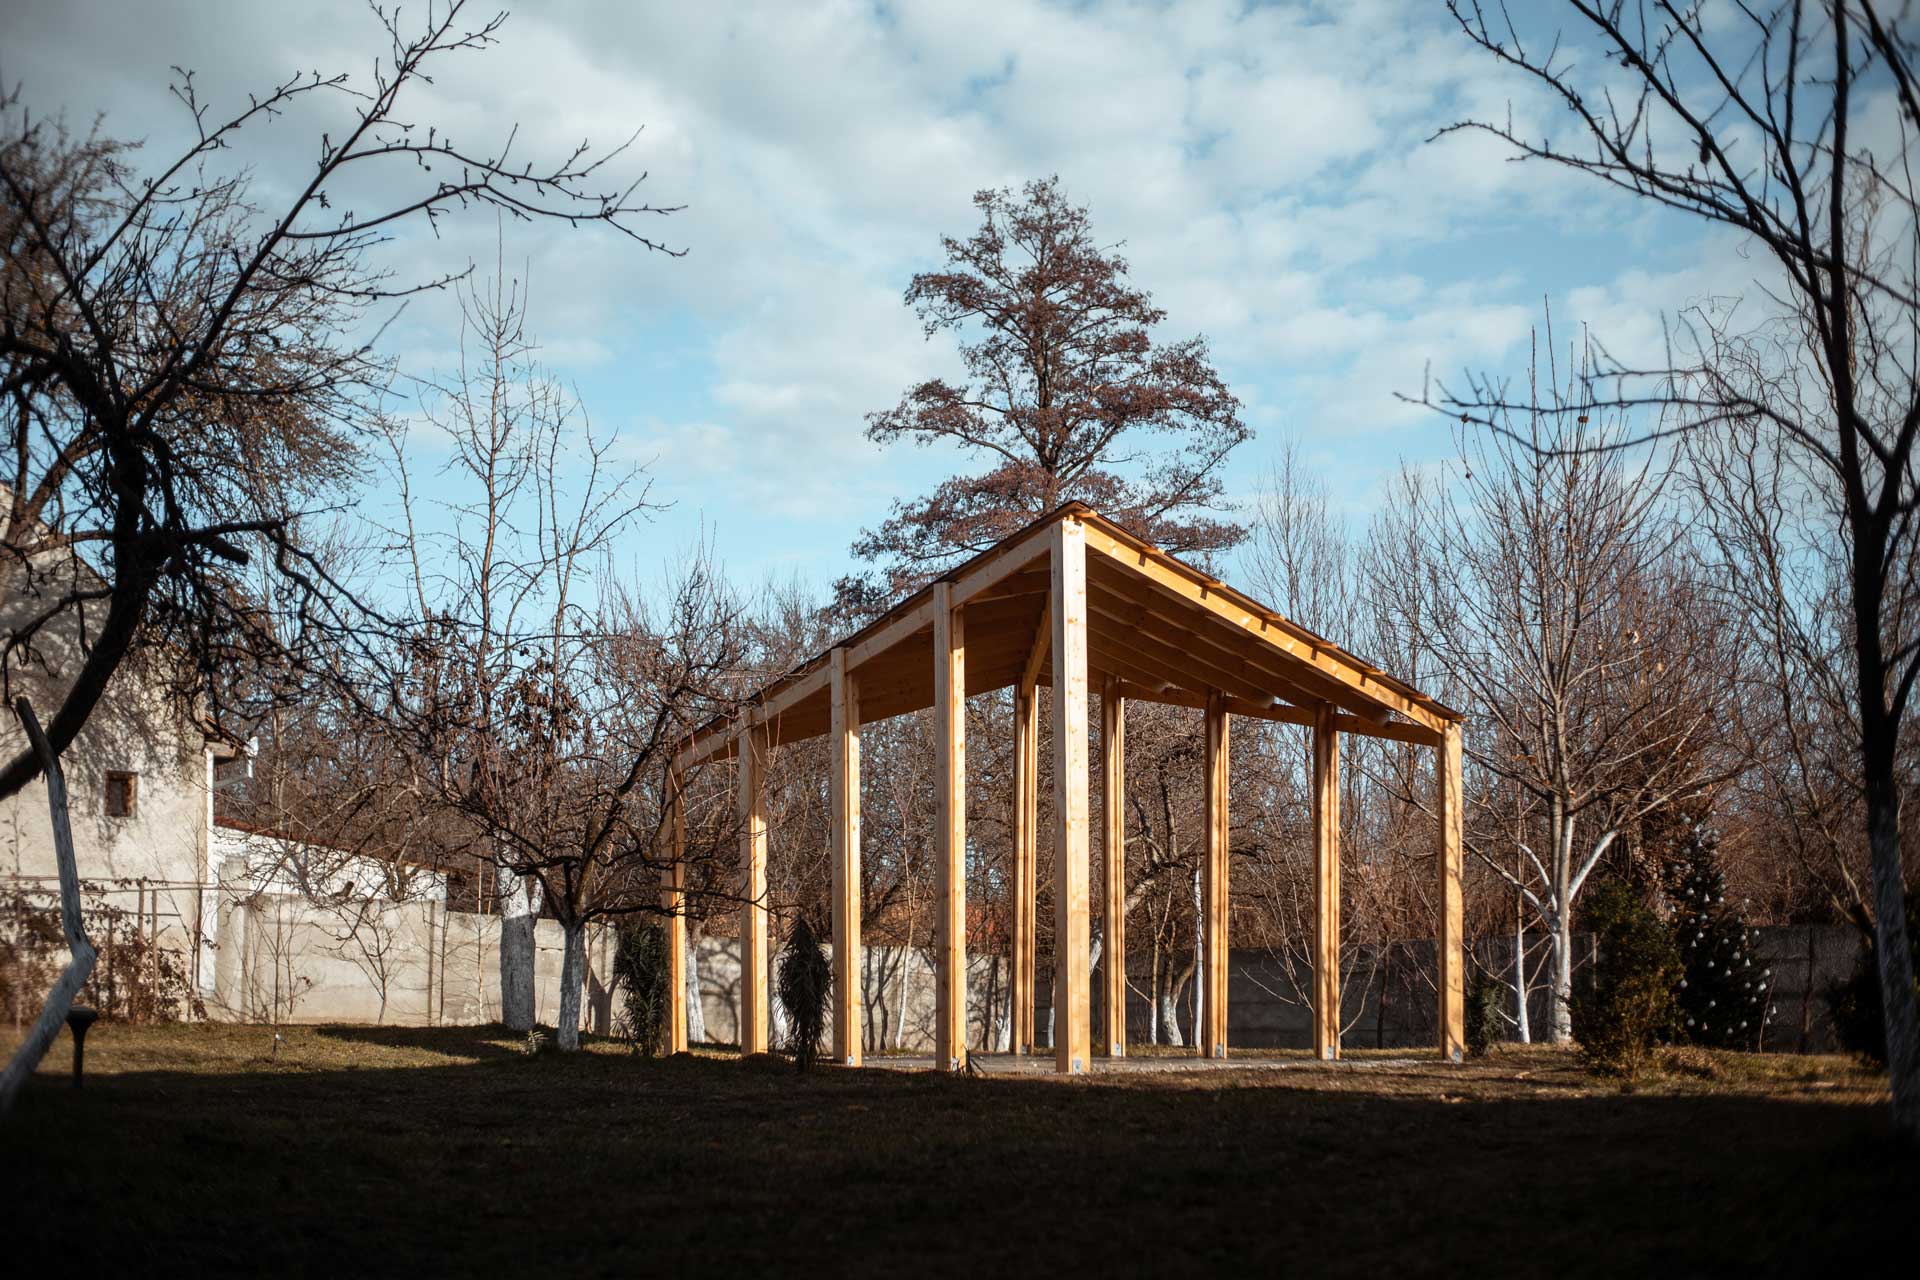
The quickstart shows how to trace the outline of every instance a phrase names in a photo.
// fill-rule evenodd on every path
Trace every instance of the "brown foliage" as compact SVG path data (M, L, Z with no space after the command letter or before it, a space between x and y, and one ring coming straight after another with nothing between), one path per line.
M908 590L1068 500L1083 500L1171 552L1202 556L1234 546L1245 534L1239 525L1214 514L1224 509L1219 468L1228 453L1250 435L1200 336L1156 346L1150 333L1166 314L1128 280L1128 261L1093 239L1086 208L1072 205L1055 178L975 195L983 224L969 239L942 238L945 269L915 275L905 294L928 334L966 335L958 347L969 378L959 385L933 378L910 389L896 407L868 416L868 437L877 442L952 443L992 464L986 472L952 477L923 498L896 503L888 520L855 543L855 554L883 565L888 592Z

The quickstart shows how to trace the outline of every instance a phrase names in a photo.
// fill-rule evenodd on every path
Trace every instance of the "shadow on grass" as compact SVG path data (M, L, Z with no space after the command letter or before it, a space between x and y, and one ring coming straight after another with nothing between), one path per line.
M1889 1147L1878 1107L1746 1095L1628 1096L1509 1071L1275 1072L1077 1081L825 1069L804 1078L774 1064L709 1056L520 1055L497 1029L316 1028L315 1040L425 1051L418 1065L103 1073L77 1094L49 1075L35 1080L0 1133L0 1168L33 1170L7 1192L10 1252L121 1270L165 1257L204 1272L487 1273L892 1268L923 1274L1049 1269L1186 1274L1770 1274L1829 1270L1911 1248L1905 1207L1920 1201L1920 1162Z
M525 1033L512 1031L499 1024L437 1027L405 1027L329 1024L310 1028L313 1034L327 1039L394 1049L409 1049L461 1058L479 1058L525 1056Z

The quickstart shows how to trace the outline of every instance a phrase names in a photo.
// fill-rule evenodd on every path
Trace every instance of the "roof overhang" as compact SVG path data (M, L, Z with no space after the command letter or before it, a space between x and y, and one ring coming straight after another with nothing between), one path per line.
M1071 520L1085 532L1089 667L1096 676L1117 678L1123 698L1204 708L1211 693L1223 696L1228 714L1311 725L1322 705L1333 707L1340 730L1431 745L1462 716L1414 688L1211 576L1140 539L1082 503L1069 503L942 576L952 608L965 608L965 688L969 696L1027 682L1050 685L1049 616L1055 527ZM733 754L741 732L763 730L770 745L793 744L829 731L832 652L844 648L846 670L859 681L859 719L863 724L924 709L935 702L932 583L833 647L791 670L748 699L738 714L713 720L692 733L675 760L682 770Z

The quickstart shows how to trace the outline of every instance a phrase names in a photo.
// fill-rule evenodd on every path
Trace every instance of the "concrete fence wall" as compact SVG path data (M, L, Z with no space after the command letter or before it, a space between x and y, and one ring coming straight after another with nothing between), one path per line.
M281 999L284 1020L468 1024L496 1020L499 1010L499 920L409 904L380 922L392 942L387 959L290 905L236 907L244 923L226 926L242 943L222 947L218 1007L222 1016L261 1018ZM1433 945L1421 941L1352 949L1343 960L1342 1042L1350 1047L1405 1048L1429 1046L1436 1036ZM1772 971L1774 1016L1764 1046L1780 1051L1825 1052L1836 1048L1822 992L1850 973L1860 951L1856 936L1845 927L1795 926L1757 930L1756 959ZM1229 1042L1247 1048L1309 1048L1311 972L1301 958L1250 948L1232 953L1229 977ZM863 956L864 1045L868 1052L925 1052L932 1048L935 990L929 956L923 949L873 946ZM700 989L700 1020L708 1043L737 1043L741 968L737 939L705 937L695 939L689 965ZM1006 957L975 955L969 963L971 1041L976 1049L998 1051L1010 1048L1010 971ZM610 927L590 930L585 1015L588 1031L608 1033L619 1011L611 985L614 938ZM542 919L536 929L537 1016L550 1023L558 1007L562 941L558 923ZM1547 967L1540 939L1529 939L1529 1014L1534 1040L1547 1036ZM1155 1020L1147 996L1150 978L1135 960L1127 1012L1129 1041L1145 1043ZM1475 945L1474 962L1503 984L1511 983L1513 942L1486 938ZM1042 956L1037 1024L1044 1047L1050 1000L1050 960ZM1192 1044L1191 984L1175 1003L1179 1043ZM785 1043L785 1018L776 996L772 1012L775 1045ZM1513 996L1508 985L1501 997L1513 1039ZM1592 951L1584 935L1574 943L1582 967ZM1096 1009L1096 1043L1106 1037Z
M500 1013L500 919L446 908L441 893L402 902L324 898L231 879L223 884L141 892L155 904L151 928L161 951L179 957L210 1017L229 1020L454 1025L494 1022ZM1342 1042L1351 1047L1423 1048L1436 1038L1432 942L1417 941L1382 947L1352 947L1343 958ZM1754 955L1772 973L1774 1014L1764 1047L1781 1051L1822 1052L1837 1048L1822 993L1851 973L1861 951L1857 935L1840 925L1759 928ZM1247 1048L1308 1048L1312 1041L1309 996L1312 978L1304 957L1247 948L1233 952L1229 968L1229 1043ZM865 1049L924 1053L932 1048L935 993L930 954L921 948L869 946L862 959ZM709 1043L737 1044L740 967L737 940L696 935L688 964L701 998L695 1029ZM1010 1048L1010 973L1006 957L973 955L969 975L970 1040L977 1050ZM589 928L583 1015L586 1030L604 1035L615 1028L619 1005L612 986L615 939L611 925ZM542 919L535 926L536 1017L550 1025L559 1008L562 935L558 922ZM1503 984L1501 1007L1513 1035L1512 938L1483 938L1474 945L1473 964ZM1543 937L1526 941L1533 1037L1546 1036L1548 972ZM1129 1041L1146 1043L1154 1027L1144 956L1130 963ZM1040 1047L1048 1045L1051 957L1040 956L1037 1024ZM1191 1044L1192 988L1189 983L1174 1004L1179 1043ZM776 996L772 1010L775 1045L785 1041L785 1018ZM1592 947L1585 936L1576 939L1576 960L1584 967ZM1095 1008L1094 1042L1107 1038ZM178 898L187 909L160 908Z

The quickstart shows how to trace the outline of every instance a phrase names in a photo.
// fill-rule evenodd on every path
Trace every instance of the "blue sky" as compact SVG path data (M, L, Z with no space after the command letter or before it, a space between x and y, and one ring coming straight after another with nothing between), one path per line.
M1057 172L1168 312L1163 337L1205 333L1257 436L1230 462L1229 489L1250 501L1271 458L1293 441L1353 518L1364 521L1392 469L1449 455L1449 424L1392 398L1420 390L1423 368L1523 371L1528 336L1548 300L1563 334L1583 322L1622 354L1652 351L1663 317L1704 296L1752 293L1752 268L1732 242L1563 174L1505 163L1499 145L1478 136L1425 141L1442 124L1469 115L1557 125L1548 105L1463 38L1439 3L1093 5L1007 0L962 5L581 3L523 5L492 52L453 63L413 101L414 115L481 140L519 120L526 143L550 153L583 137L612 142L644 125L625 171L647 170L651 198L688 207L657 230L686 257L653 256L603 232L508 226L504 254L532 277L532 330L625 457L648 462L667 512L628 538L624 558L657 565L706 528L726 566L745 580L796 575L821 587L848 569L851 540L953 467L952 455L868 444L861 419L922 378L956 369L950 347L927 343L900 297L912 272L933 264L939 236L973 229L972 192ZM23 82L29 103L165 149L183 119L166 96L169 63L197 68L203 93L222 103L298 68L365 70L381 34L362 6L16 0L8 6L0 76ZM449 300L414 302L388 333L389 348L415 373L448 367L455 347ZM388 251L408 271L494 260L494 223L472 218L435 242L416 229ZM239 152L270 190L306 165L315 122L289 118ZM1545 2L1524 7L1545 29L1557 15Z

